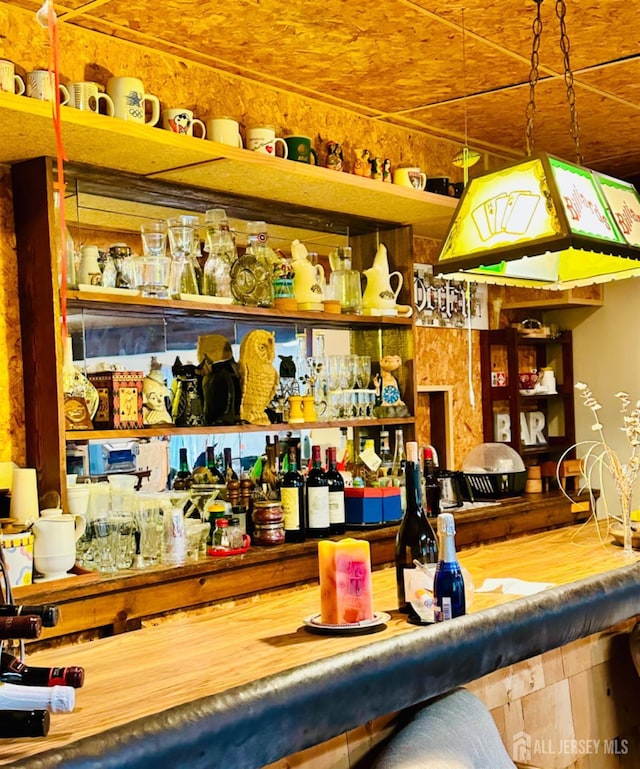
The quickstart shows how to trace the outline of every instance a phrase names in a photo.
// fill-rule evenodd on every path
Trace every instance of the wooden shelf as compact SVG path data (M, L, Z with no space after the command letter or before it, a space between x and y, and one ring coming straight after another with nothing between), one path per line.
M346 223L351 233L367 232L412 224L417 234L438 239L443 237L457 205L456 199L279 158L266 157L258 153L188 136L178 136L168 131L62 106L62 140L67 155L76 164L99 165L109 170L149 180L160 180L178 185L188 185L217 193L220 201L245 207L253 199L255 206L276 205L283 223L289 214L302 217L315 209L334 215L336 223ZM10 164L42 156L56 157L55 136L50 103L0 91L0 120L6 135L13 138L0 147L0 163ZM98 180L100 169L94 169L93 176ZM195 195L188 204L198 203Z

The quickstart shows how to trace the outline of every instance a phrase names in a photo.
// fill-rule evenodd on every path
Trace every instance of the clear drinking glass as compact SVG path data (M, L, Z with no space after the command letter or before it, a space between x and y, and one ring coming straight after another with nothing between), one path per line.
M134 515L140 538L139 548L142 566L150 566L157 564L161 559L163 536L163 519L160 502L157 495L143 494L137 494L137 509Z
M196 246L199 242L198 238L199 218L194 216L184 215L168 219L168 236L172 259L169 290L172 297L178 297L182 293L196 295L200 294L194 261Z
M112 517L102 517L96 519L91 522L92 537L93 545L94 563L99 572L106 573L115 573L118 569L116 560L118 529L117 523Z
M143 250L143 255L134 257L134 269L136 286L141 292L143 296L153 296L166 298L168 293L171 263L171 258L166 254L167 242L167 225L165 221L159 220L154 220L141 225L141 235Z

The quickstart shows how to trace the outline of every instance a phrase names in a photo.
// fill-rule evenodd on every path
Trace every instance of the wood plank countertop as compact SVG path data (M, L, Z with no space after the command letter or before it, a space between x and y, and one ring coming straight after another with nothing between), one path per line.
M123 753L130 740L143 745L142 753L158 750L158 766L220 766L252 769L351 728L348 716L339 727L328 726L302 737L305 723L298 723L296 737L287 733L286 719L272 729L285 732L259 756L254 747L251 760L236 745L237 759L226 754L218 761L193 754L198 742L211 727L210 705L217 713L217 720L229 729L240 728L237 721L230 722L227 711L239 707L245 719L259 718L259 709L248 704L258 688L268 690L273 697L293 686L312 690L314 670L320 665L320 680L330 677L329 670L357 676L371 668L383 676L392 647L394 664L418 644L427 652L435 642L452 667L463 638L470 638L485 617L507 636L521 614L527 619L527 608L517 596L495 592L475 594L469 616L434 626L415 628L397 610L394 569L386 568L373 573L375 609L391 613L391 619L380 632L366 635L323 636L311 633L303 626L303 618L319 611L319 586L309 585L247 599L230 606L222 605L147 623L140 630L87 643L43 650L28 656L30 665L83 665L86 670L86 685L78 691L75 712L52 715L50 735L45 739L0 741L0 765L45 768L62 766L87 767L150 766L139 757L123 764ZM638 556L629 563L603 530L601 539L592 522L464 550L460 559L478 587L488 578L511 578L564 585L584 579L567 598L553 604L553 612L580 606L580 602L598 593L599 579L613 580L614 586L606 606L614 606L616 593L627 595L630 574L638 585ZM185 726L178 728L185 761L173 763L161 744L185 714L189 710ZM626 608L610 616L618 622L640 612L640 586L637 612ZM593 623L584 622L568 640L595 632ZM541 612L547 596L538 593L530 612ZM515 652L492 665L492 670L512 662ZM395 709L393 692L388 691L388 712ZM297 708L294 694L285 696L289 708ZM211 744L221 742L221 736L210 734ZM427 687L423 699L439 692ZM545 644L555 643L544 628ZM371 691L362 697L376 699L374 684ZM251 724L251 733L260 735L259 725ZM554 588L545 592L552 601ZM138 754L132 747L130 757Z

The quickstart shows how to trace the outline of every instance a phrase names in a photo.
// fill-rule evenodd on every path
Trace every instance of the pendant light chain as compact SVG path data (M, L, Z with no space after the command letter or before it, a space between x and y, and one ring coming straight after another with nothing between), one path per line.
M532 26L533 32L533 41L531 55L531 67L529 77L529 100L526 111L527 122L525 135L527 156L531 156L533 150L534 140L533 136L534 122L534 117L536 108L535 99L535 88L539 78L539 53L542 31L543 27L541 15L541 5L544 0L535 0L537 7L537 13Z
M560 24L560 47L563 54L564 62L564 78L567 90L567 100L569 105L570 115L570 134L574 140L576 156L576 161L579 165L583 165L583 158L580 149L579 127L576 106L576 94L575 94L573 73L570 64L570 43L566 28L565 18L566 14L566 4L564 0L557 0L556 5L556 11Z

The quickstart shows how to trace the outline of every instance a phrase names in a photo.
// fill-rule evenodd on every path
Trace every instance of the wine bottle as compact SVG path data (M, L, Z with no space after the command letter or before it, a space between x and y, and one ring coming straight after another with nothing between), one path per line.
M435 474L433 452L430 447L425 447L423 451L424 502L426 515L430 518L436 519L440 513L440 508L441 488Z
M407 458L405 469L407 505L396 537L395 554L395 561L398 603L400 611L408 614L411 622L423 625L426 621L422 620L406 597L410 580L416 567L414 561L424 564L437 564L438 550L436 537L430 522L423 511L417 442L407 442Z
M295 446L289 446L288 470L284 475L280 484L280 495L284 517L285 542L293 543L304 541L306 536L305 527L305 501L304 478L297 468L297 452Z
M317 445L312 445L312 466L307 475L306 488L307 536L312 537L327 537L330 533L329 502L329 484L322 467L321 454L321 447Z
M236 472L233 467L232 460L232 449L226 446L223 450L224 461L225 471L224 473L226 482L233 481L238 481L238 476Z
M12 710L2 710L0 713L0 738L5 738L14 739L32 737L44 737L48 735L50 724L50 716L48 711L44 710L32 710L28 711Z
M395 438L394 453L391 470L392 484L401 488L401 507L403 512L406 510L407 500L405 476L405 464L404 435L402 429L396 429L395 434Z
M328 447L326 453L327 469L324 476L328 479L329 491L329 510L330 534L340 534L344 533L346 529L345 516L345 489L343 477L337 469L337 452L335 447Z
M173 490L189 490L193 481L193 477L189 467L187 449L185 448L179 448L179 468L174 479L173 486Z
M440 543L440 554L434 579L434 595L435 617L436 621L442 621L464 615L466 611L464 579L460 565L457 558L455 547L455 524L453 515L449 513L442 513L438 516L437 523L438 535Z
M214 446L206 446L206 466L211 476L211 482L217 485L223 485L227 482L225 476L218 467L215 459Z
M75 705L75 688L68 686L26 686L0 682L0 710L20 710L24 711L45 710L54 713L72 712Z
M0 640L11 639L34 639L40 636L42 629L42 621L40 617L36 615L28 615L26 616L16 616L0 617Z
M84 682L84 669L78 666L62 667L40 667L28 666L20 659L4 651L0 656L0 682L19 684L27 686L50 686L59 685L80 688Z
M43 627L52 627L56 626L60 618L60 611L58 606L50 604L32 605L8 604L0 604L0 617L21 616L32 615L40 617Z
M390 478L393 465L393 461L390 450L389 435L388 430L380 430L380 455L381 463L378 472L378 477L385 480L379 483L388 483L392 480Z

